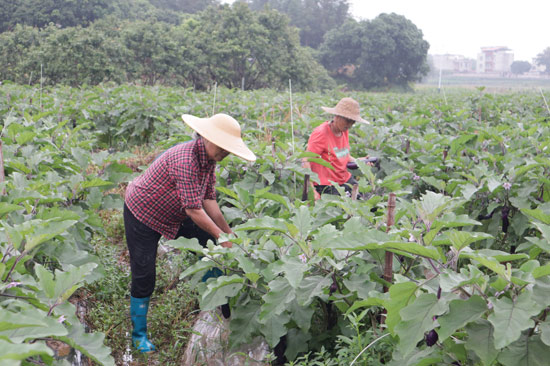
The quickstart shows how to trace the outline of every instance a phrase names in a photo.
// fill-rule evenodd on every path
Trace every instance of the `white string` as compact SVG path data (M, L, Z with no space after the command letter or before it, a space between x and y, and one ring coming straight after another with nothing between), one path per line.
M546 107L546 108L550 115L550 109L549 107L546 99L545 96L542 91L542 88L539 88L541 94L545 103Z
M212 111L212 115L214 115L215 111L216 102L217 88L217 83L216 81L214 88L214 95Z
M292 89L291 80L292 79L289 79L289 84L290 104L290 115L291 123L292 143L292 149L293 155L295 152L294 133L293 111Z

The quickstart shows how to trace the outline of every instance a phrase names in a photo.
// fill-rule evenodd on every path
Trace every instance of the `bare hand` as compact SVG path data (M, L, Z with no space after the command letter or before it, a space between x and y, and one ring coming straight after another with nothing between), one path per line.
M222 242L220 245L223 247L228 248L232 248L233 243L230 241L225 241L227 242Z
M321 197L320 193L316 190L314 190L314 197L315 201L319 200Z

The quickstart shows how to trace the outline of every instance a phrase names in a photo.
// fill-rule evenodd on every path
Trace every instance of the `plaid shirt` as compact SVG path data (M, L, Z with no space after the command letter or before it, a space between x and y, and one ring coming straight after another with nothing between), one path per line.
M202 209L204 199L217 199L214 187L216 180L215 172L216 162L208 159L203 141L201 138L172 147L159 156L142 175L133 180L128 186L125 197L125 204L139 221L161 234L168 239L174 239L182 222L188 217L185 213L185 209Z

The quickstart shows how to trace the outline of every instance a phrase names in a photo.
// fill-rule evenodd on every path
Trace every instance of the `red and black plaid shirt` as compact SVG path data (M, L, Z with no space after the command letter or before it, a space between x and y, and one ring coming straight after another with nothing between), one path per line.
M168 239L174 239L182 222L186 219L185 209L199 209L203 207L203 200L208 199L216 200L215 186L216 178L215 173L216 161L208 159L203 140L201 138L183 144L179 144L167 150L154 161L143 174L132 181L127 188L125 199L126 205L138 220Z

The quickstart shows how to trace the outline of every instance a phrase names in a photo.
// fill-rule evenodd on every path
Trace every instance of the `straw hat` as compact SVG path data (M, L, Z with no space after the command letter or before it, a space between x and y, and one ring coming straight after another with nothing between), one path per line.
M201 118L185 114L182 117L183 121L204 138L227 151L248 161L255 161L257 156L246 146L241 137L241 129L239 124L235 119L228 115L224 114L217 114L209 118Z
M358 102L351 98L345 97L340 100L334 108L322 107L325 112L335 115L347 118L354 121L369 124L371 123L360 117L359 113L359 106Z

